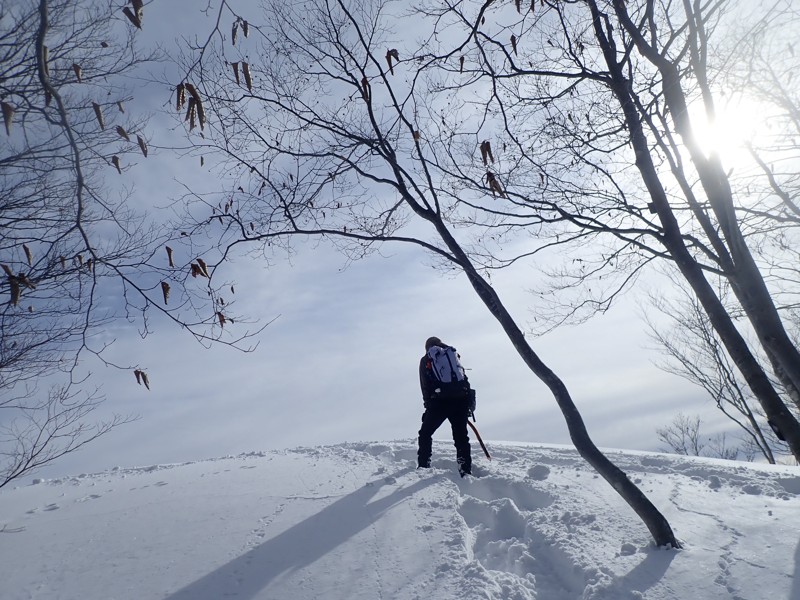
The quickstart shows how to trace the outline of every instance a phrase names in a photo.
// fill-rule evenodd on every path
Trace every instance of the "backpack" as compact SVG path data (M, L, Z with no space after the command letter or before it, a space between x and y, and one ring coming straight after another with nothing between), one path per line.
M427 353L433 377L437 384L436 391L436 397L443 399L467 399L470 392L470 386L464 368L461 364L455 348L448 346L443 347L437 346L432 346Z

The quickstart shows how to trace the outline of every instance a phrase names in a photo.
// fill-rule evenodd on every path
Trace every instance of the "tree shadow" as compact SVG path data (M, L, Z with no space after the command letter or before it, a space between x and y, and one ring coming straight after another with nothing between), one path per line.
M431 478L421 479L406 487L401 487L385 497L369 502L386 483L393 483L394 479L413 470L409 467L374 482L370 482L278 535L264 542L168 596L163 600L180 600L217 599L233 595L244 600L255 598L270 582L282 574L304 568L327 554L343 543L381 518L386 511L401 501L434 482Z
M678 554L678 550L662 548L650 548L644 559L626 574L616 579L605 589L600 597L618 600L627 598L640 597L640 594L644 594L663 578L672 562Z

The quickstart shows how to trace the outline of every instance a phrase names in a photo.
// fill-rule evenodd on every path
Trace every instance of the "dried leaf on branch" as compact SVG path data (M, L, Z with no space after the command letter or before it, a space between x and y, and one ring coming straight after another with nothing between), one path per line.
M459 59L459 72L462 73L463 73L465 58L466 57L462 56Z
M234 74L236 83L238 85L240 85L239 69L239 62L232 62L231 65L233 69Z
M361 81L361 87L359 88L363 99L369 104L370 98L370 87L368 79L365 75Z
M190 263L190 270L192 277L196 278L199 274L199 276L208 278L206 271L202 267L195 263Z
M176 86L176 110L179 111L183 108L186 102L185 86L184 83L181 83Z
M232 27L231 36L232 45L236 45L238 33L239 23L238 19L233 23Z
M17 307L20 297L21 293L21 289L18 281L16 277L12 275L8 277L9 281L11 298L10 299L10 304Z
M224 327L225 321L226 323L226 317L221 313L223 312L217 312L216 315L217 316L220 327Z
M386 58L391 74L394 75L392 59L399 62L399 54L397 49L389 49L386 54Z
M23 243L22 247L26 257L28 265L32 267L32 254L28 246L24 244Z
M128 134L124 128L123 127L118 125L115 129L119 136L125 139L126 141L130 142L130 138Z
M128 7L126 5L122 10L125 15L132 24L139 29L142 29L141 18Z
M76 76L78 83L82 83L82 71L81 67L77 63L73 63L72 68Z
M203 275L204 276L208 278L209 277L209 273L207 268L207 264L201 258L197 258L197 263L201 270Z
M186 114L185 121L189 120L190 126L189 124L190 131L194 129L196 122L196 102L194 98L190 97L188 101Z
M134 373L137 383L140 385L144 384L144 385L148 390L150 389L149 384L149 379L146 373L142 370L136 369Z
M125 12L129 19L137 28L142 29L143 9L144 5L142 0L131 0L131 4L133 8L133 10L128 9L127 7L123 8L123 12Z
M488 165L489 160L490 162L495 163L491 147L491 143L487 140L484 140L480 145L480 150L484 166Z
M165 248L168 260L168 263L170 267L174 267L173 253L173 249L169 246L165 246Z
M200 125L201 130L203 130L206 121L204 109L202 103L198 100L196 103L198 121Z
M170 291L170 287L168 283L164 281L161 282L161 287L165 306L166 304L167 306L169 297Z
M511 41L513 52L516 56L518 53L517 48L517 44L518 38L513 34L512 34L510 39Z
M189 83L185 83L184 86L186 91L190 94L189 105L189 109L187 112L187 117L190 121L190 131L194 126L194 117L197 116L201 129L203 129L206 119L201 97L195 87Z
M137 135L137 142L142 152L142 153L145 158L148 156L148 150L147 145L144 139L139 135Z
M122 174L121 169L120 160L118 156L114 155L111 160L111 161L113 165L117 170L119 174Z
M1 103L4 122L7 135L10 135L10 131L15 111L14 107L10 103L6 102Z
M245 80L246 85L248 89L248 91L252 91L252 80L248 62L241 62L242 70Z
M119 112L124 113L125 113L125 110L122 102L118 100L117 105Z
M101 108L98 103L92 102L92 104L95 114L96 118L101 129L105 130L105 125L103 116Z
M21 289L23 285L30 289L35 289L36 287L23 272L16 275L14 275L10 268L4 264L1 266L6 273L9 281L10 291L10 302L13 306L17 306L21 295Z
M506 198L506 195L496 175L490 171L487 171L486 177L486 181L494 197L498 195L502 198Z

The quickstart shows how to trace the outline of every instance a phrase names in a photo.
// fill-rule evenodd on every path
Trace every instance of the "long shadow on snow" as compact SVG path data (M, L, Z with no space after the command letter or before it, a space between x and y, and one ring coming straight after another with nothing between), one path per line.
M391 475L370 483L347 495L296 525L168 596L163 600L190 600L223 598L232 595L239 599L245 600L255 598L273 579L286 572L300 569L311 564L378 520L393 506L433 483L435 479L422 479L409 486L400 488L383 498L370 502L385 483L414 470L406 468Z
M650 548L642 561L628 573L616 579L606 588L597 595L598 600L602 599L617 600L631 598L638 598L645 594L654 586L662 580L679 551L671 549L659 548Z

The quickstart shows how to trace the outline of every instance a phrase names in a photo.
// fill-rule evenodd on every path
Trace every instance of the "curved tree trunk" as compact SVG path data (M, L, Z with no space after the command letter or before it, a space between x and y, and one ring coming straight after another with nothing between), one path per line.
M491 313L498 321L515 348L527 366L551 391L565 419L571 439L581 457L585 460L608 482L636 513L649 530L657 546L682 547L676 538L668 521L637 486L632 482L624 472L607 458L591 440L580 413L563 382L536 354L493 288L476 270L463 250L438 217L428 215L428 219L433 223L442 239L458 261L473 288Z

